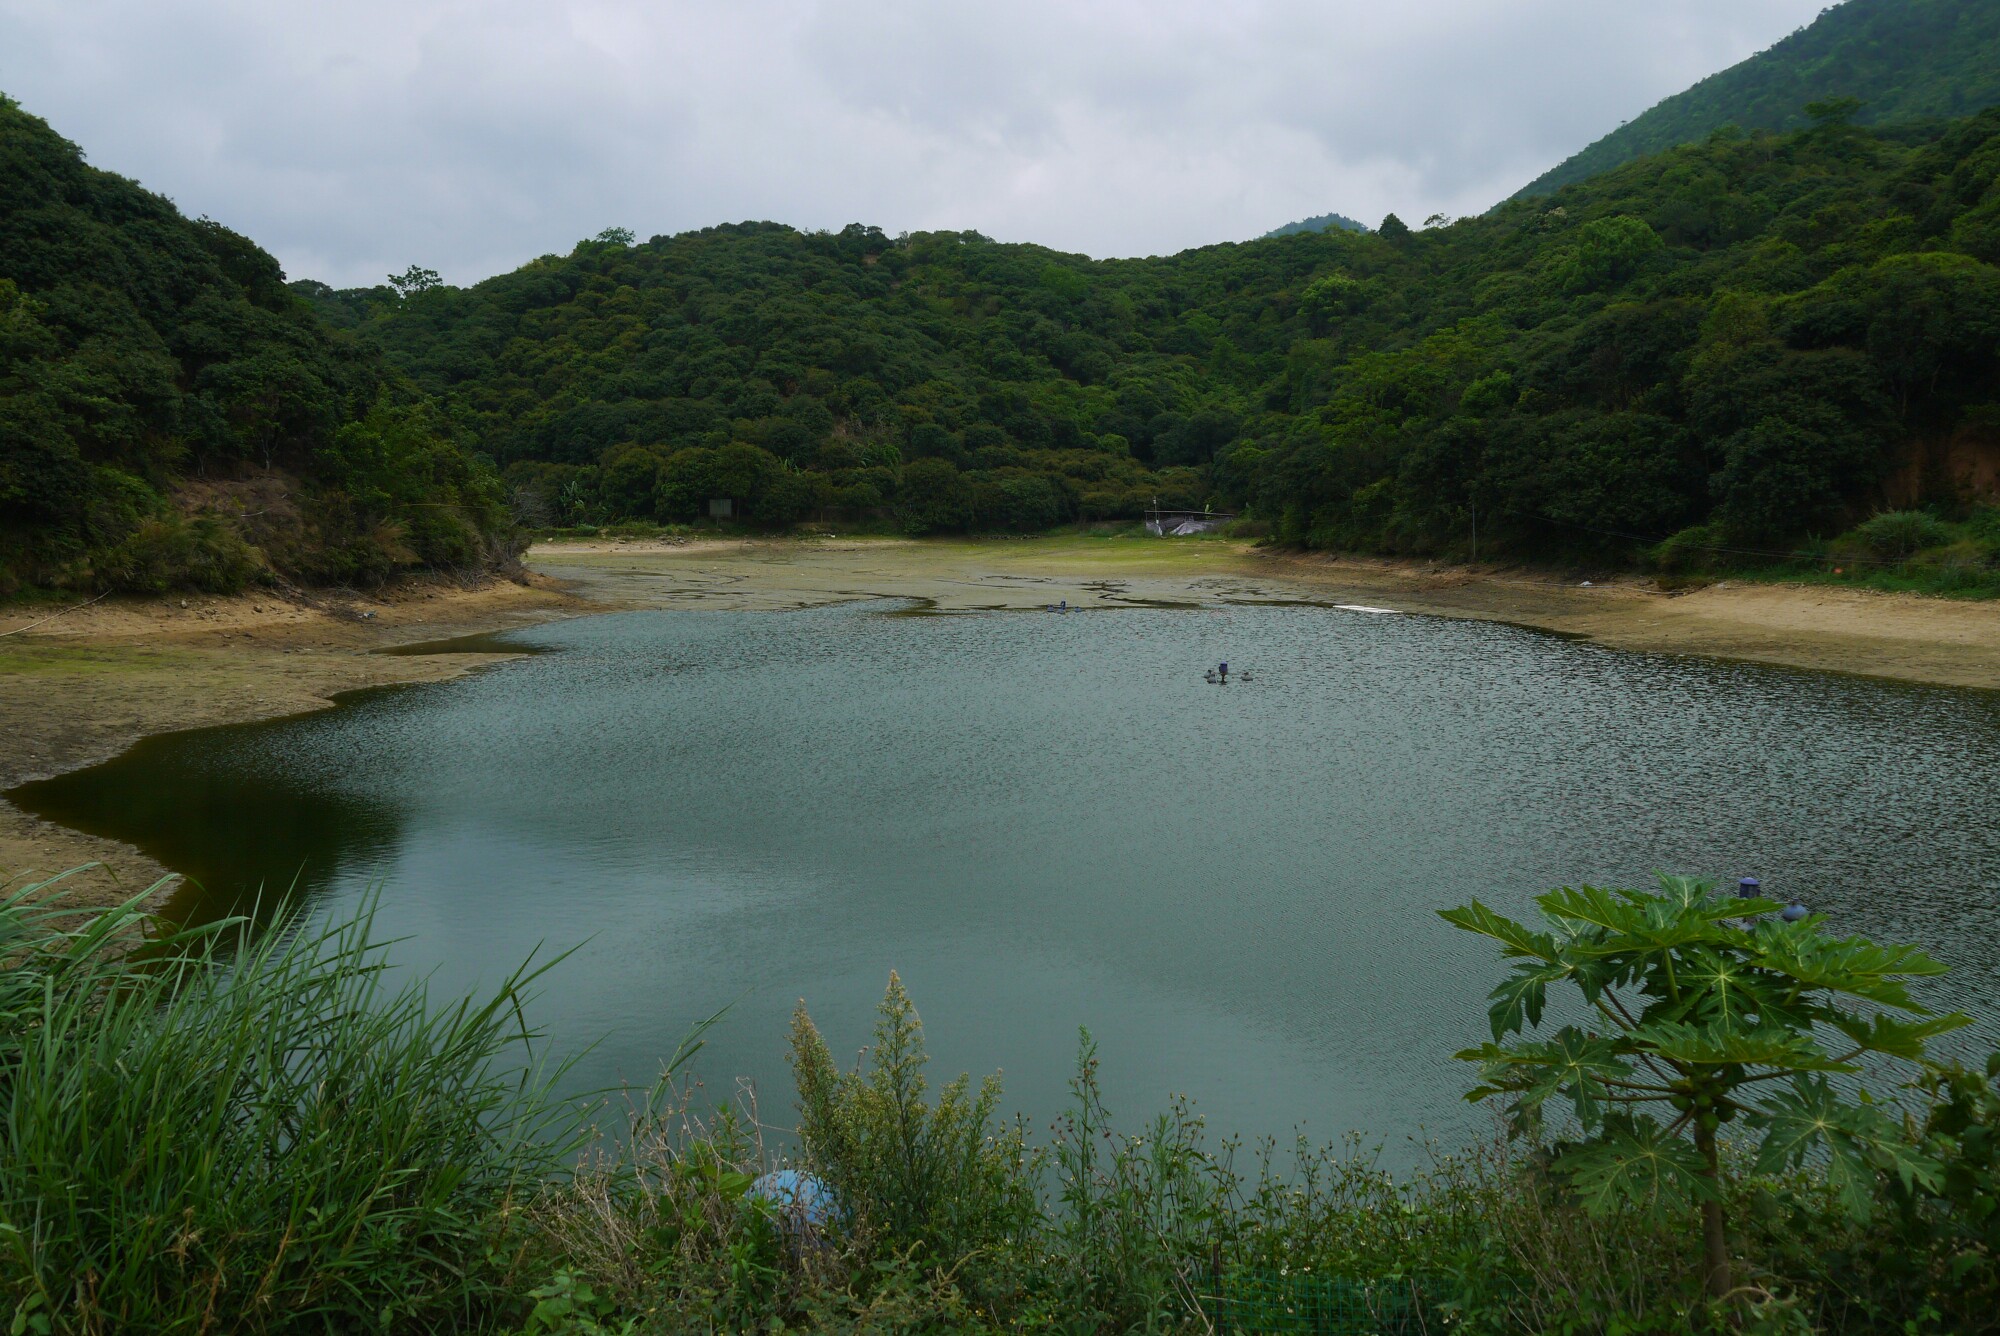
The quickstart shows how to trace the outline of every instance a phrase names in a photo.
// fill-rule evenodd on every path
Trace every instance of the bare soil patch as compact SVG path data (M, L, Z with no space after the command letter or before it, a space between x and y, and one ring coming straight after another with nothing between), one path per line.
M1700 655L1961 687L2000 688L2000 604L1804 585L1726 582L1683 592L1663 592L1648 580L1631 577L1580 579L1497 569L1432 568L1413 563L1293 556L1269 556L1272 571L1303 585L1391 602L1410 611L1502 621L1584 636L1617 648Z

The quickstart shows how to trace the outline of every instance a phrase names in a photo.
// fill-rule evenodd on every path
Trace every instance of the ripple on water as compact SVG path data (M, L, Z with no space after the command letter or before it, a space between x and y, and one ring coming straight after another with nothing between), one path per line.
M29 809L138 844L206 881L211 913L255 885L302 879L320 913L340 913L377 884L398 957L456 988L491 979L538 945L587 944L547 981L539 1017L566 1046L609 1035L577 1068L579 1084L649 1079L690 1023L731 1002L702 1059L712 1079L746 1075L784 1109L783 1024L792 1002L806 997L837 1047L859 1048L888 970L901 970L924 1014L939 1069L1006 1070L1010 1102L1041 1120L1059 1105L1079 1024L1099 1038L1113 1100L1136 1116L1183 1090L1232 1130L1460 1134L1478 1117L1455 1100L1467 1080L1446 1055L1480 1035L1494 960L1430 913L1475 895L1513 912L1554 883L1644 883L1655 869L1760 877L1863 933L1923 943L1958 968L1938 996L2000 1014L1995 886L2000 867L2000 695L1625 652L1506 626L1300 606L910 617L852 605L774 615L690 611L602 616L505 636L504 644L554 650L459 682L368 694L327 715L153 739L116 761L17 793ZM1255 675L1220 690L1200 674L1222 659Z

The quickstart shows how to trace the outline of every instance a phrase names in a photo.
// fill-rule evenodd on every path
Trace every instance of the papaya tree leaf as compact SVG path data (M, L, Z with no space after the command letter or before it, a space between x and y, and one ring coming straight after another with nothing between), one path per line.
M1757 949L1753 964L1786 975L1801 987L1845 994L1922 1015L1927 1010L1909 997L1904 979L1939 976L1947 969L1915 946L1881 946L1861 938L1829 939L1791 927L1764 925L1754 938Z
M1438 911L1440 917L1460 928L1499 940L1507 949L1505 954L1551 960L1555 958L1557 950L1553 937L1549 933L1536 932L1517 922L1500 915L1475 899L1466 906Z
M1755 1164L1758 1173L1775 1173L1803 1165L1815 1151L1824 1151L1827 1179L1845 1208L1857 1218L1866 1218L1871 1206L1876 1172L1894 1172L1906 1185L1935 1188L1941 1177L1940 1167L1905 1137L1901 1126L1866 1099L1865 1092L1855 1100L1845 1099L1823 1075L1797 1077L1789 1088L1770 1092L1748 1120L1751 1127L1764 1133Z
M1661 1019L1647 1023L1633 1031L1632 1039L1669 1061L1693 1067L1778 1067L1809 1071L1854 1071L1852 1065L1837 1063L1824 1053L1810 1034L1772 1025L1744 1032L1723 1020L1700 1026Z
M1856 1043L1870 1051L1918 1061L1924 1056L1928 1039L1973 1024L1971 1017L1962 1013L1950 1013L1913 1021L1900 1021L1879 1012L1866 1018L1836 1012L1828 1021Z
M1607 1119L1598 1138L1567 1150L1555 1162L1556 1169L1568 1176L1585 1210L1601 1217L1624 1205L1654 1214L1680 1208L1684 1203L1713 1198L1717 1194L1699 1153L1685 1139L1671 1134L1652 1118L1621 1115Z
M1548 985L1561 981L1571 973L1569 967L1560 963L1541 963L1525 961L1514 967L1507 978L1492 991L1489 1014L1494 1040L1502 1040L1507 1034L1521 1031L1525 1026L1538 1027L1541 1023Z
M1616 934L1629 934L1644 925L1644 909L1622 897L1596 887L1584 886L1580 888L1559 888L1537 897L1536 902L1549 917L1559 920L1589 925Z

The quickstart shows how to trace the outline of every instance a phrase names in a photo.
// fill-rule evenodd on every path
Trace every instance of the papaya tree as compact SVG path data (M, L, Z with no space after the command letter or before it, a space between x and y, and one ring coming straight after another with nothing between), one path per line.
M1518 962L1491 994L1492 1041L1456 1055L1480 1064L1480 1082L1466 1098L1507 1097L1512 1132L1539 1137L1550 1101L1572 1114L1582 1139L1566 1141L1551 1165L1593 1215L1625 1207L1664 1213L1693 1202L1701 1217L1704 1286L1711 1299L1725 1298L1733 1289L1720 1140L1726 1125L1739 1124L1755 1144L1753 1172L1783 1172L1814 1158L1848 1211L1865 1217L1879 1173L1891 1174L1907 1186L1933 1184L1940 1170L1853 1078L1870 1058L1925 1063L1927 1041L1971 1022L1962 1013L1935 1015L1910 995L1908 981L1945 972L1919 949L1830 936L1817 915L1785 923L1778 902L1722 895L1693 879L1662 877L1660 892L1564 887L1536 898L1545 924L1529 928L1478 902L1439 912L1449 923L1500 942L1503 957ZM1544 1032L1551 988L1577 993L1556 1003L1572 1021Z

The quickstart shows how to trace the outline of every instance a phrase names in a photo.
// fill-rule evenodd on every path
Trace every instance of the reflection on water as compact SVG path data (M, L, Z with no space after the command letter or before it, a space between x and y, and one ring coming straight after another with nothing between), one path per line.
M605 1037L578 1067L580 1085L649 1079L691 1022L732 1001L701 1060L711 1080L754 1079L774 1121L785 1121L784 1018L803 996L836 1046L860 1047L888 970L900 969L924 1014L940 1070L1006 1068L1009 1102L1042 1119L1058 1105L1079 1024L1100 1039L1113 1103L1136 1115L1185 1090L1231 1130L1459 1134L1474 1121L1449 1052L1480 1037L1495 960L1429 912L1474 895L1518 913L1535 891L1567 881L1643 884L1654 869L1762 878L1863 933L1923 943L1958 968L1939 996L2000 1015L2000 823L2000 696L1614 651L1504 626L1288 606L907 618L876 605L777 614L637 613L591 618L506 638L553 651L455 683L369 694L323 716L158 738L111 763L12 794L27 809L141 846L208 887L187 910L215 914L252 888L301 876L321 913L343 912L376 883L398 955L452 990L495 979L538 944L586 946L551 978L538 1015L564 1045ZM1208 686L1201 670L1223 658L1256 681Z
M108 764L15 789L7 796L23 809L89 833L136 844L165 866L187 877L161 912L181 924L207 922L235 912L268 911L287 896L335 883L344 872L388 866L400 844L401 812L395 804L325 781L325 772L308 767L273 769L260 762L260 737L284 738L298 720L197 730L148 738Z

